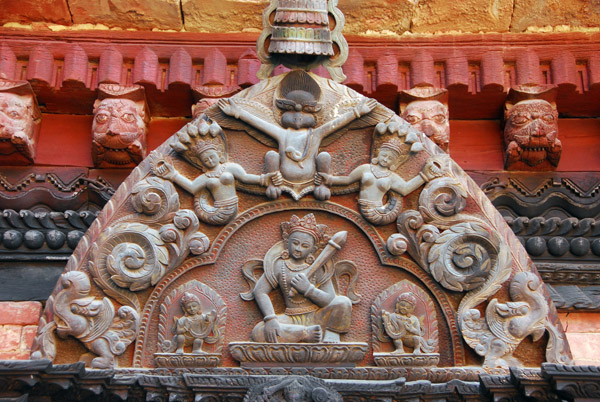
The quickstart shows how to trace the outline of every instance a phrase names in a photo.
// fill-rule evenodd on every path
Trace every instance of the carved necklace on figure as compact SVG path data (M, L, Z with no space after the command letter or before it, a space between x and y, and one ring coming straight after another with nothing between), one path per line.
M205 173L206 177L211 178L219 178L223 173L225 169L226 168L224 164L220 164L218 168L213 171Z
M386 168L385 170L380 167L376 164L370 164L370 169L372 173L377 179L384 178L390 176L392 172L390 170Z

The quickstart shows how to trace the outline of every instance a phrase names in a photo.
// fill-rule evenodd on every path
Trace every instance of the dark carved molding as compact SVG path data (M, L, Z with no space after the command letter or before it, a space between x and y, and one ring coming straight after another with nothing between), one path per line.
M393 400L397 401L442 399L451 400L480 400L513 401L533 400L546 401L571 401L581 398L600 399L600 366L572 366L544 363L541 368L511 368L509 372L495 373L477 372L470 368L416 370L422 379L406 379L402 376L390 379L378 377L366 369L336 369L341 372L333 377L319 375L317 371L299 367L292 372L275 368L248 370L237 368L208 368L188 370L88 370L82 362L66 365L53 365L47 360L29 361L0 361L0 399L5 400L32 400L42 399L50 401L95 399L100 400L157 401L221 401L240 400L261 394L267 388L275 394L294 381L299 388L318 394L339 395L344 400L352 401L373 400ZM447 376L431 376L434 370L439 372L453 370L453 375L465 379L452 379ZM406 369L398 369L399 374L406 374ZM472 374L460 376L460 371ZM264 377L268 370L272 377Z
M10 209L0 210L0 261L5 254L24 253L51 254L66 254L70 255L99 212L87 210L79 211L68 210L63 212L22 210L18 211Z
M42 209L58 211L75 210L93 210L95 205L99 211L112 196L117 188L129 173L129 169L116 169L94 170L83 168L67 168L57 167L53 168L41 167L26 168L12 167L1 167L0 172L0 205L2 209L12 209L16 210L29 209ZM47 206L40 208L40 204Z

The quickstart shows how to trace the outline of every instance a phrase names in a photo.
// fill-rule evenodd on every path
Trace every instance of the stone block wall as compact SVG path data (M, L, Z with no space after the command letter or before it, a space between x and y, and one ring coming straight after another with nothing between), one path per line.
M0 302L0 360L24 360L28 359L37 328L39 319L42 311L42 306L40 302L27 302Z
M400 35L404 33L427 34L442 32L504 32L598 30L600 25L600 0L466 0L462 1L432 0L401 0L397 1L379 0L340 0L338 6L346 16L345 34L380 35ZM55 30L68 28L83 29L100 28L104 29L165 30L218 33L231 32L257 32L262 28L261 13L270 0L149 0L145 1L119 0L89 2L85 0L24 0L17 2L10 0L0 0L0 24L13 27L23 25L34 29L49 26Z

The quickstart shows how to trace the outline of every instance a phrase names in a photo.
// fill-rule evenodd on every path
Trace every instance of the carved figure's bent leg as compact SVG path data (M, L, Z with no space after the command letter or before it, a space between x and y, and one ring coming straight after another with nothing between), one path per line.
M351 320L352 302L347 296L336 296L329 305L320 309L314 313L313 323L321 325L325 330L341 334L348 332L351 324Z
M115 357L110 348L109 344L107 340L103 338L99 338L86 345L90 351L100 356L95 358L91 362L91 368L102 369L106 369L113 368L114 366Z
M210 192L206 189L202 189L194 198L194 210L199 219L204 222L213 225L223 225L228 223L236 217L238 212L238 198L234 197L227 199L214 202L214 206L211 206L208 201Z
M401 212L403 203L402 198L395 196L394 193L390 192L389 199L385 205L380 201L372 201L360 199L358 201L360 211L364 218L373 224L378 225L384 225L395 221L400 213Z
M316 160L316 169L318 173L324 173L329 174L331 166L331 155L326 152L322 152L317 155ZM331 196L331 191L324 183L315 188L313 192L315 199L320 200L328 200Z
M265 155L265 161L266 173L273 173L278 171L280 167L280 156L278 152L272 151L268 151ZM271 199L275 199L280 198L282 190L270 183L266 190L266 196Z

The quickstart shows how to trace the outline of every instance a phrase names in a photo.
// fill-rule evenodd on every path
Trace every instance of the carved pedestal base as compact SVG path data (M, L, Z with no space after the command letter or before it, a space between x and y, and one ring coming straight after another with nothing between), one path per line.
M215 367L219 364L221 355L220 354L206 353L154 353L156 367L177 368L210 367Z
M275 344L269 343L237 342L229 343L229 348L233 358L240 362L242 367L282 365L289 366L302 366L310 364L312 366L336 366L353 367L364 358L368 350L368 343L320 343L316 344L298 343L279 343Z
M374 353L373 355L376 366L389 367L434 367L438 365L440 360L440 356L438 353L424 354L408 354L386 353Z

